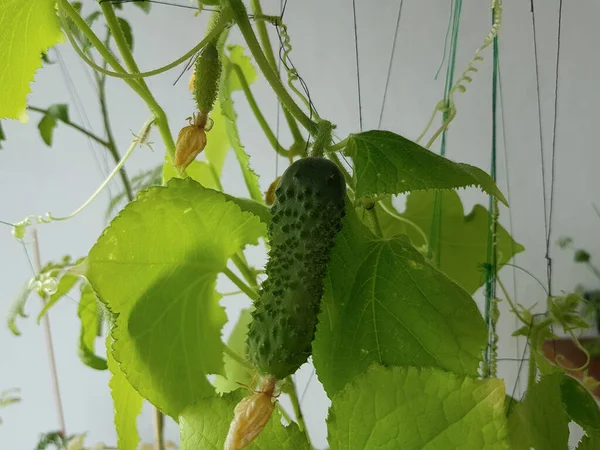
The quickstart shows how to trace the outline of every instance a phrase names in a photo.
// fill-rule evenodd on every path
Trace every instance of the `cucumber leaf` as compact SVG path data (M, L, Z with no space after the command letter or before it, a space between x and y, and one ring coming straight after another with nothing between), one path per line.
M364 374L358 376L341 391L333 397L328 419L328 439L332 450L359 450L400 449L407 450L468 449L508 450L506 419L504 415L505 390L502 381L493 379L480 380L458 375L434 368L395 367L391 368L375 365Z
M506 200L490 176L480 169L471 165L455 162L436 154L401 136L388 131L373 130L350 135L345 152L346 155L353 158L355 166L356 193L359 198L369 195L396 194L419 190L455 189L460 187L477 186L487 193L496 196L502 203L507 204Z
M151 187L139 194L136 200L125 207L104 232L90 252L87 261L87 277L99 298L116 317L116 324L111 333L114 339L112 352L129 381L137 391L168 415L176 418L181 411L201 398L213 395L214 389L207 379L208 374L223 374L223 346L220 336L222 327L226 320L225 312L219 304L220 296L215 290L217 275L226 269L228 259L249 244L257 245L259 237L266 233L266 228L256 216L242 210L219 193L188 179L173 179L164 187Z

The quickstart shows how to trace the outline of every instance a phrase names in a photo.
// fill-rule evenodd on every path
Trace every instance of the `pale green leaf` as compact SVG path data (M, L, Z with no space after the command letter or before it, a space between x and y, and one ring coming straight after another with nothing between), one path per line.
M218 375L215 384L217 392L222 393L227 393L235 390L241 387L240 384L250 385L254 374L246 367L235 360L226 353L224 357L225 372L225 376ZM247 352L246 339L249 325L252 319L250 309L243 309L237 322L227 342L229 348L242 358L246 358Z
M58 19L55 7L56 0L38 0L34 1L12 0L1 0L0 5L0 58L3 68L0 72L0 89L2 93L0 100L0 118L18 119L22 121L27 121L26 106L26 98L30 90L30 84L33 80L35 72L42 64L42 53L63 40L63 35L58 23Z
M215 172L210 163L203 161L199 161L195 160L186 168L186 176L196 181L206 188L219 189L220 183ZM163 179L165 183L173 178L178 178L179 174L175 170L172 164L166 161L163 167Z
M57 125L57 120L69 122L68 109L68 104L56 104L48 108L47 112L38 124L39 131L43 140L48 146L52 146L53 136L54 130Z
M220 103L216 101L210 114L213 124L212 128L206 133L207 141L204 153L206 155L206 159L211 163L220 178L223 168L225 159L230 148L227 132L226 125L227 120L221 111Z
M354 211L349 207L342 231L338 236L329 267L316 336L313 345L313 357L318 376L330 396L342 389L347 382L376 362L387 365L435 366L461 374L476 376L481 354L487 340L485 323L473 299L460 287L426 262L421 254L412 247L405 236L389 239L377 239L360 222Z
M569 419L561 398L561 384L564 376L561 372L541 377L539 382L530 387L524 400L513 407L508 419L510 441L512 450L528 450L532 447L537 450L567 450L569 433L568 425Z
M100 299L117 318L112 334L115 339L113 351L129 381L142 395L167 414L176 417L185 407L215 392L205 376L223 372L221 329L226 320L224 310L219 304L220 295L215 292L217 274L225 269L229 258L249 244L257 244L259 237L265 234L265 225L254 215L240 210L237 205L226 200L224 196L188 178L171 180L166 187L151 187L144 191L115 218L91 250L88 259L88 278Z
M250 393L244 390L238 390L230 393L201 400L194 405L186 409L179 418L181 441L180 450L222 450L232 420L235 406L242 398ZM275 411L270 420L254 442L245 448L249 450L285 450L290 449L299 450L312 449L303 434L294 422L285 428L281 423L279 414Z
M488 260L489 213L483 206L476 204L469 214L465 216L460 196L455 191L416 191L407 196L406 209L401 215L404 220L399 220L377 205L377 212L384 237L393 237L405 233L415 247L420 248L426 245L425 239L434 241L429 243L433 252L431 263L460 285L472 295L485 281L485 273L484 266ZM499 270L517 254L524 250L499 223L496 230L497 248L497 269ZM441 213L435 220L433 239L432 238L432 227L436 202ZM390 200L385 200L386 209L397 213ZM363 221L371 215L362 208ZM418 230L407 221L417 226Z
M356 192L359 198L367 195L396 194L419 190L444 189L453 189L461 187L477 186L487 193L495 196L506 205L506 200L490 176L480 169L466 164L453 162L448 159L436 154L401 136L388 131L378 130L349 135L345 154L353 158L355 166Z
M328 419L328 440L332 450L436 450L440 449L467 450L481 449L492 450L508 450L506 423L504 412L505 389L501 380L478 380L431 368L398 367L390 368L375 365L366 373L358 376L340 392L333 397Z
M17 317L27 318L28 316L25 312L25 305L30 294L34 288L33 280L30 280L23 285L17 295L13 300L9 308L7 315L7 326L14 335L20 336L21 334L16 325Z
M249 85L255 82L258 78L256 70L253 65L251 58L244 54L244 47L237 45L230 45L226 47L229 51L229 63L238 65L242 71L246 80ZM232 71L229 86L230 92L238 90L242 90L242 86L235 71Z
M232 147L240 165L245 182L252 199L259 203L264 203L263 196L259 186L258 175L254 172L250 166L250 158L241 143L237 126L237 115L234 109L233 101L231 97L231 88L232 64L226 56L222 54L223 68L223 72L220 84L219 93L219 99L222 115L222 119L225 123L225 127L229 142ZM243 59L243 56L236 56Z
M107 336L107 352L108 368L112 374L109 385L114 406L114 421L118 439L118 450L136 450L140 440L140 438L137 427L137 418L141 412L143 403L143 399L139 393L133 388L119 367L119 363L115 360L110 348L111 344L111 337Z
M68 294L74 286L79 280L78 276L69 272L62 272L61 275L57 269L53 269L50 274L52 276L59 276L57 291L51 295L38 315L37 320L38 323L58 301Z
M570 419L580 425L586 432L591 432L600 433L600 410L596 401L587 389L577 380L569 376L564 376L560 386L562 399L566 412Z
M78 308L78 313L81 323L78 351L79 357L83 363L92 368L98 370L107 370L107 360L95 354L95 342L98 334L99 320L99 310L96 295L88 282L81 285L81 296Z

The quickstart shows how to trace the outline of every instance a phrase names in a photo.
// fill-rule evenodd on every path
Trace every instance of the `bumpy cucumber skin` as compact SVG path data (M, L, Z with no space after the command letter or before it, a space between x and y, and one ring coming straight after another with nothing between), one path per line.
M203 50L196 62L195 70L194 95L197 105L199 111L204 114L210 113L217 97L221 72L221 63L216 43L210 42Z
M342 174L335 164L323 158L305 158L295 162L285 171L276 190L276 200L271 209L272 219L269 227L270 249L266 272L268 277L262 285L249 329L247 342L250 359L260 371L282 379L295 372L309 357L314 337L327 268L336 236L342 226L342 219L345 213L345 182Z

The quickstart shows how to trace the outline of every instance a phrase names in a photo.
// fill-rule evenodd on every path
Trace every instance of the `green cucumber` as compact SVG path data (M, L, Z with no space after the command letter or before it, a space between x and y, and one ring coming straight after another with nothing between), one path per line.
M341 230L345 207L346 189L343 175L334 163L323 158L310 157L296 161L284 172L275 193L275 202L271 209L272 218L269 227L270 249L266 270L267 278L262 285L247 336L248 351L252 362L260 371L282 379L295 372L309 357L314 337L327 268L337 233Z

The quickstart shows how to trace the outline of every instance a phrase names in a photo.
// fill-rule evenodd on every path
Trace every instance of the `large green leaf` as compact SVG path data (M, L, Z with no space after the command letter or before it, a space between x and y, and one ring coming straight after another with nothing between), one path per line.
M261 203L265 202L258 181L258 175L250 168L250 158L241 143L237 126L237 117L231 95L234 87L239 84L238 78L233 78L232 74L234 73L232 65L238 63L242 64L240 67L248 72L250 68L254 70L251 64L243 54L243 50L239 46L230 47L232 60L222 53L221 58L223 65L223 73L219 89L219 98L221 111L229 141L239 162L242 173L251 198L257 202ZM247 76L251 76L250 72Z
M508 419L510 441L512 450L528 450L532 447L536 450L568 450L569 427L568 429L569 418L561 399L561 385L564 376L561 372L542 377L539 382L530 387L524 400L513 407Z
M107 370L107 360L95 354L95 342L98 335L99 321L99 312L97 298L89 283L85 283L81 285L81 296L78 308L78 313L81 323L78 351L79 356L83 363L92 368L98 370Z
M254 374L245 366L226 354L224 357L225 371L225 376L218 375L214 385L219 393L225 393L233 391L241 387L240 384L250 385ZM235 352L242 358L246 358L247 352L246 338L248 331L248 327L252 319L251 313L251 309L243 309L239 318L227 342L228 347Z
M217 275L225 269L229 258L249 244L257 244L259 237L266 233L265 226L255 215L242 211L234 202L226 201L225 196L188 179L171 179L166 187L152 187L144 191L117 216L89 253L87 277L101 300L117 318L112 334L115 340L112 348L115 358L131 383L142 395L167 414L176 417L185 407L215 392L205 376L223 372L221 329L227 318L219 302L220 296L215 290Z
M457 373L475 376L487 338L485 324L475 303L465 291L439 271L430 266L419 252L412 247L405 236L389 239L377 239L360 222L353 210L349 208L342 231L338 236L329 268L316 337L313 343L313 357L318 376L330 396L338 391L356 375L365 371L374 362L391 365L437 366Z
M350 135L345 153L354 159L357 196L362 197L367 195L396 194L419 190L444 189L454 189L459 187L478 186L484 191L495 196L506 205L506 200L490 176L479 168L461 163L456 163L436 154L401 136L388 131L373 130Z
M112 375L109 385L114 406L114 421L118 439L118 450L136 450L140 440L140 438L137 427L137 418L141 412L143 404L143 399L140 395L131 385L119 367L119 363L115 360L111 349L112 339L110 335L107 338L107 350L108 368Z
M238 390L231 393L200 400L194 405L183 412L179 419L181 439L181 445L180 450L222 450L233 415L235 406L244 396L249 395L248 391ZM293 421L287 428L282 425L279 414L275 411L267 424L255 441L245 448L249 450L282 450L286 449L303 450L312 449L306 438Z
M397 367L389 368L374 366L367 372L355 378L345 389L334 396L328 419L328 439L332 450L397 450L435 450L442 449L471 450L475 449L498 450L508 450L504 409L505 390L501 380L477 380L432 368Z
M600 446L600 433L596 432L591 432L584 436L577 446L576 450L597 450Z
M405 233L415 247L420 248L426 245L423 234L427 240L431 239L432 224L436 231L435 242L429 243L433 252L432 263L472 295L485 281L485 272L483 268L488 260L489 213L482 205L475 205L471 212L465 216L463 206L458 194L453 191L416 191L407 196L406 209L400 216L420 228L422 233L406 221L396 218L377 205L378 216L384 237L393 237ZM499 271L516 254L524 250L499 223L496 231L497 245L497 267ZM386 210L397 213L390 201L384 200ZM441 215L434 221L436 199ZM371 216L363 208L361 213L364 221Z
M26 105L26 97L30 90L30 84L33 80L35 72L42 64L42 53L63 40L63 35L58 24L58 19L55 8L56 0L40 0L34 1L12 0L0 0L0 59L2 66L0 73L0 87L2 94L0 101L0 118L10 118L24 121L28 119L25 111Z

